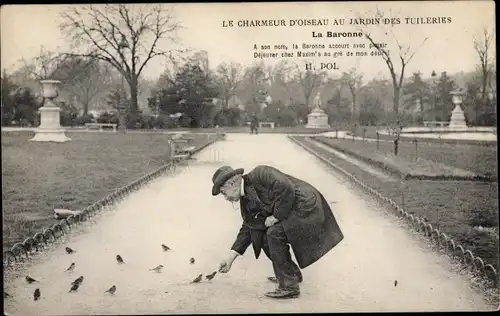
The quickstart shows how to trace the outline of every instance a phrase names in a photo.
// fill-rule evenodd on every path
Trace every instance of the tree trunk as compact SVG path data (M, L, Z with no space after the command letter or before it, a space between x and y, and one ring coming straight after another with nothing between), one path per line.
M395 85L394 87L393 104L393 110L395 115L398 115L399 111L400 93L401 87L399 87Z
M356 112L356 97L354 93L353 92L352 98L353 96L353 113L355 116Z
M133 114L137 113L139 109L138 106L138 85L137 80L134 76L132 79L131 77L130 88L130 105L129 110L130 108L130 113Z
M308 93L306 91L305 96L305 103L309 110L309 102L310 96L312 92Z
M89 115L88 114L89 106L89 102L85 102L83 105L83 116Z
M352 121L354 121L356 117L356 97L354 92L352 92L352 110L351 117Z
M398 147L399 139L395 139L394 142L394 155L397 156L398 154Z
M481 96L481 100L484 104L484 102L486 98L486 91L488 80L488 72L487 70L483 70L482 87Z

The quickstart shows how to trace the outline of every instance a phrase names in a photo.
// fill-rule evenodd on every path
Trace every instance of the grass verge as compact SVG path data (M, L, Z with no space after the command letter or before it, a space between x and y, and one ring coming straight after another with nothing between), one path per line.
M55 207L75 210L83 208L106 196L116 189L133 181L145 174L153 171L170 161L170 153L167 141L169 136L161 134L83 133L71 133L72 142L63 143L41 143L28 141L34 134L30 132L2 132L2 195L3 217L3 247L9 247L44 228L57 222L53 217ZM207 143L207 137L203 135L192 135L194 144L197 148Z
M481 140L460 139L436 138L419 138L420 133L416 133L413 135L401 135L400 142L412 142L416 137L420 143L429 143L437 145L477 145L485 147L496 147L497 146L496 142ZM377 132L387 132L386 128L382 126L381 127L373 126L361 126L356 129L355 135L358 137L362 137L376 139L377 135ZM394 135L389 135L385 133L379 133L379 140L389 140L391 141L395 139ZM351 135L352 133L351 129L346 129ZM352 136L347 136L346 138L350 139Z
M497 151L495 147L475 145L459 145L445 144L400 142L397 156L393 154L394 148L391 142L382 141L378 143L372 141L337 139L320 136L315 136L314 139L345 153L375 165L390 172L399 174L404 177L420 179L464 180L497 181Z
M498 205L498 182L460 181L432 181L420 180L398 181L385 181L374 175L365 171L330 152L310 142L306 142L305 137L294 137L299 141L304 142L311 148L340 167L352 174L369 186L386 196L392 199L410 213L425 219L434 227L454 238L458 243L469 249L476 255L482 257L485 262L493 265L499 272ZM477 226L481 226L486 229L478 229Z

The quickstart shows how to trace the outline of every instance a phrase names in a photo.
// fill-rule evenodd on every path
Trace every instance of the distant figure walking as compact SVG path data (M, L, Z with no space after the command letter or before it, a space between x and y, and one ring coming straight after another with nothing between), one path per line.
M251 118L250 126L251 132L251 134L258 134L258 123L259 123L256 115L253 115Z

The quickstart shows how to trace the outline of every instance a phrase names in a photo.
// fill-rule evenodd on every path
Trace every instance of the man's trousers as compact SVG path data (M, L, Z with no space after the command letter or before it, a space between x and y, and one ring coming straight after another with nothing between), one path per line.
M300 269L296 263L292 260L288 243L282 224L278 223L267 229L263 242L263 249L267 257L272 261L275 274L279 284L279 288L282 289L299 290L299 284L302 280L302 275Z

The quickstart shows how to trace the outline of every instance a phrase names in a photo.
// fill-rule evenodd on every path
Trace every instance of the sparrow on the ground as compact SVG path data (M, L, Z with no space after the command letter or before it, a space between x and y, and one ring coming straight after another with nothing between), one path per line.
M218 271L215 271L210 274L205 276L207 278L205 279L212 280L214 278L217 272Z
M76 292L78 289L81 283L80 282L78 283L75 282L74 284L73 282L69 292Z
M75 263L71 263L71 265L65 270L68 271L73 271L75 267Z
M36 301L40 298L41 294L40 289L36 288L38 289L35 289L34 294L34 301Z
M123 259L120 255L116 255L116 259L119 264L121 264L125 263Z
M84 278L85 277L81 276L80 277L76 279L71 283L72 285L77 284L79 285L83 282Z
M104 292L107 293L114 294L116 290L116 286L114 285L106 291Z
M170 248L164 244L161 245L164 251L166 251L170 250Z
M198 283L202 280L203 276L201 273L199 276L192 281L190 282L193 283Z
M36 282L38 282L38 283L40 282L34 279L29 276L26 276L25 279L29 284Z
M150 271L154 271L158 273L160 273L162 271L163 265L158 265L157 267L150 269Z
M195 263L195 259L194 258L190 258L190 263L193 264Z
M65 249L68 254L70 254L76 252L76 251L68 247L65 248Z
M398 281L396 279L394 282L394 286L396 287L398 283Z

